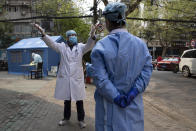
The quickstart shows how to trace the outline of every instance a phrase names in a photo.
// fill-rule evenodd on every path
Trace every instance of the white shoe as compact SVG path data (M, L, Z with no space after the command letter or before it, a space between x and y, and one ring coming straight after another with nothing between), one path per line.
M59 121L58 125L61 126L63 126L68 123L68 120L64 120L64 119L60 121Z
M79 121L79 125L81 129L86 127L87 124L83 121Z

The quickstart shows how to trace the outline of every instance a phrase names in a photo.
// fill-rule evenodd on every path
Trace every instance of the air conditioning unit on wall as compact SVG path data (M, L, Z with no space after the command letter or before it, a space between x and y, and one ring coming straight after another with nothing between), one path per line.
M21 14L23 16L27 15L26 14L26 11L22 11Z
M28 2L22 2L22 5L25 6L29 6L31 4Z
M27 3L26 2L22 2L22 5L27 5Z

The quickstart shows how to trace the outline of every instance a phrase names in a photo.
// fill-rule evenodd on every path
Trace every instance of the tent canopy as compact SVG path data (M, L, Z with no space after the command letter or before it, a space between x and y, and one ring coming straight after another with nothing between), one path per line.
M48 48L48 47L43 40L42 41L40 37L35 37L37 38L31 38L23 39L19 41L13 45L6 49L9 49L7 50L12 49L21 49L36 48ZM50 37L53 41L57 41L63 37L61 36L52 36Z
M23 39L17 42L8 48L7 47L8 65L8 71L9 73L18 74L26 74L29 72L24 72L24 67L20 65L22 65L30 63L33 59L32 58L32 52L38 53L42 57L43 65L43 70L44 76L48 74L47 73L51 68L51 66L58 66L59 60L60 62L60 58L59 54L52 49L48 47L40 37L35 37L37 38L31 38ZM62 36L50 36L50 38L54 41L58 43L63 42L67 43L66 42L63 38ZM35 68L33 67L31 68L27 69L29 70L33 70Z

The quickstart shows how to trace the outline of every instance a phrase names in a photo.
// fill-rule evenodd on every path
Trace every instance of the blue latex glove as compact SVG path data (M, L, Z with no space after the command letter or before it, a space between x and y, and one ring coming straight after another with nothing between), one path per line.
M128 92L127 97L127 104L129 105L133 100L139 93L138 89L137 88L133 88L129 91L131 92Z
M91 64L87 62L86 65L86 75L90 77L93 77L94 73L94 68L93 70L92 64Z
M139 92L137 88L134 88L129 91L131 92L128 92L127 96L125 95L119 95L114 99L114 103L121 107L122 108L124 108L131 104L131 103L135 97L139 94Z
M116 104L122 108L124 108L128 106L127 100L127 96L125 95L119 95L115 98L114 99L114 103Z

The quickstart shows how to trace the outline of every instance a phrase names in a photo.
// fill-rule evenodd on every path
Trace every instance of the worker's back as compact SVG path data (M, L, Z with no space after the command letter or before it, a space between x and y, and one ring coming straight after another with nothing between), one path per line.
M149 53L145 43L140 39L134 36L127 32L117 32L107 36L103 39L99 41L94 49L95 50L97 49L101 51L103 55L105 64L106 66L107 73L109 74L109 78L117 89L124 92L128 92L132 86L132 84L137 77L140 73L143 68L147 58L146 58Z

